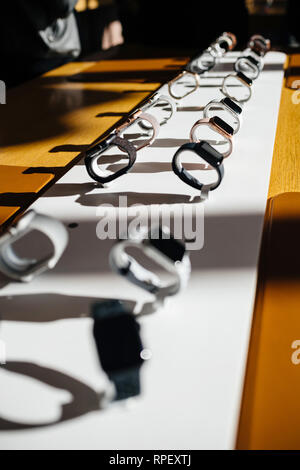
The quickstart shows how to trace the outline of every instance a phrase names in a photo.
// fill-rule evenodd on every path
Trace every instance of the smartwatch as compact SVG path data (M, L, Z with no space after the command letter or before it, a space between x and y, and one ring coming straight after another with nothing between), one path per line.
M19 281L26 282L30 282L37 276L48 270L53 269L60 259L67 246L69 237L67 230L63 224L59 221L50 217L37 213L32 210L21 217L4 235L0 237L0 271L10 278ZM23 258L18 255L13 246L14 244L32 231L37 231L46 235L52 244L53 250L51 254L44 256L41 260L35 259Z
M91 315L93 319L93 334L101 367L106 374L113 387L110 399L112 401L126 400L137 396L141 394L140 371L144 362L142 358L143 347L140 332L140 327L133 313L119 300L112 300L93 304Z
M236 35L230 32L223 32L223 33L219 39L218 40L219 43L222 47L222 43L224 43L224 39L227 43L229 39L229 49L227 50L231 51L236 48L237 43L237 39ZM224 47L223 47L224 49L226 48Z
M236 72L238 73L233 74L235 73L230 74L224 78L221 90L224 95L232 100L233 100L239 103L243 103L247 102L251 99L252 95L252 87L253 81L243 73L241 72ZM234 79L238 84L243 86L246 89L247 93L245 98L238 98L230 93L228 89L233 84L229 85L227 81Z
M137 158L137 152L143 148L152 144L158 135L160 126L157 120L152 115L143 112L139 109L127 118L125 122L114 130L110 135L98 144L94 146L86 152L85 161L85 166L90 177L100 184L106 184L117 179L131 170ZM106 175L100 167L101 159L109 148L114 147L114 146L123 152L128 159L128 164L112 174ZM152 136L147 140L136 147L133 143L123 137L122 138L123 133L135 123L139 123L141 121L145 121L149 123L153 130Z
M270 40L265 38L261 35L254 34L250 39L248 43L248 47L256 54L259 56L264 56L270 51L271 47L271 42Z
M185 144L178 149L173 158L172 167L174 172L183 182L205 194L218 188L220 185L224 176L223 155L221 154L205 141L202 141L198 143L189 143ZM181 158L182 152L190 151L197 155L206 162L208 166L207 169L214 169L217 174L217 178L216 182L209 184L204 184L188 172L182 165Z
M210 111L214 109L221 109L227 112L234 118L233 133L236 134L240 129L242 122L242 107L236 102L230 98L227 97L221 100L213 100L206 105L203 112L204 118L208 119L210 116Z
M251 79L256 80L259 76L262 70L263 66L263 62L257 59L251 55L245 55L247 56L243 56L239 57L235 63L234 67L236 72L241 72L243 73Z
M155 140L159 134L160 126L156 118L150 114L146 113L141 109L138 109L131 114L126 120L126 121L115 129L116 134L121 137L123 136L124 132L128 130L132 126L136 123L137 124L145 121L151 126L148 128L153 130L152 134L149 139L142 143L136 146L136 152L146 147L151 145Z
M162 126L168 123L168 122L175 114L177 110L175 102L167 95L163 95L159 93L155 93L141 108L143 112L147 111L153 107L157 106L161 104L166 104L169 109L169 114L159 122L159 125ZM148 122L144 120L139 120L138 125L143 129L148 131L151 129L152 125Z
M224 32L220 37L199 56L199 55L190 61L186 66L186 70L190 72L199 74L200 75L213 69L216 64L218 59L224 56L227 52L232 50L236 47L237 41L236 36L233 34L228 32Z
M232 50L236 47L237 41L236 36L233 34L228 32L224 32L210 47L213 49L213 53L219 58L221 58L228 52Z
M198 128L204 126L208 127L217 133L224 138L227 143L229 144L229 148L226 152L222 153L223 157L226 158L230 156L233 150L233 139L234 129L218 116L215 116L211 118L204 118L197 121L193 126L190 133L190 141L196 143L204 139L198 139L196 134Z
M188 72L195 73L199 75L200 75L211 70L216 66L217 60L216 54L212 53L212 52L211 48L208 48L199 56L193 59L187 64L186 69Z
M124 277L130 282L137 286L161 299L175 295L186 286L190 276L191 268L190 259L184 244L176 240L172 237L168 228L164 227L155 227L150 232L145 228L129 234L128 240L119 241L112 249L110 255L110 265L113 271ZM135 259L126 252L130 248L137 248L148 258L164 269L167 272L172 275L172 281L164 282L154 273L145 268Z
M172 98L176 100L180 100L195 92L200 86L200 80L198 75L199 74L185 70L168 83L168 87L169 93ZM186 77L192 77L193 81L194 81L194 85L190 91L188 91L182 95L179 95L174 92L174 85L178 84L179 81Z
M106 184L122 176L130 171L136 161L137 153L135 146L129 141L120 137L114 132L101 142L86 152L85 160L85 164L88 174L92 179L101 184ZM108 149L113 147L115 146L124 153L128 159L128 164L119 170L109 175L107 175L101 170L100 163L101 158Z

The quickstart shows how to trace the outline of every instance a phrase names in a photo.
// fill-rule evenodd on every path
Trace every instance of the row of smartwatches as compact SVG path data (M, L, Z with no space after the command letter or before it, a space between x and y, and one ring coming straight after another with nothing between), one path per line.
M271 47L270 41L259 35L255 35L250 38L247 49L239 55L234 65L234 72L224 77L221 88L224 98L220 100L213 100L204 107L204 117L195 123L190 132L190 140L176 151L172 161L172 168L175 174L186 184L200 191L202 196L207 197L208 193L219 186L224 176L223 159L231 155L233 148L233 136L240 131L242 119L243 105L250 100L254 81L258 78L264 66L264 57ZM85 163L89 176L100 185L104 186L129 172L136 162L137 152L143 148L152 144L159 135L160 127L170 121L176 112L178 102L197 90L201 85L201 76L205 77L207 72L211 70L226 53L233 50L236 44L236 37L231 33L223 33L203 54L189 62L183 71L168 83L169 96L157 93L150 97L140 108L136 110L119 126L99 143L95 145L86 152ZM206 163L199 165L199 169L215 170L217 174L217 180L209 185L205 185L186 170L181 161L182 153L190 150ZM117 147L128 160L127 164L117 171L107 174L103 169L102 159L112 147ZM221 139L217 145L227 143L226 151L222 152L218 151L212 143L205 139L198 137L199 128L205 126L216 132ZM138 143L133 143L123 135L134 123L149 134L149 138ZM151 112L153 107L165 105L167 114L159 123ZM213 114L216 109L220 109L228 114L233 121L230 126L228 122ZM188 86L184 92L178 94L178 85L189 78Z
M153 295L154 300L133 308L131 304L117 299L98 302L91 306L91 315L94 324L93 331L96 346L102 369L108 377L108 385L106 394L107 402L129 399L140 394L140 370L146 359L149 351L144 348L139 324L137 320L139 316L153 313L163 305L166 299L179 293L187 284L191 271L190 259L184 244L174 239L166 227L152 228L150 233L142 229L128 234L128 239L117 242L111 251L109 257L112 270L143 290ZM29 282L49 269L53 269L61 258L68 244L69 234L65 226L59 221L31 210L21 217L0 239L0 271L9 279L16 281ZM160 126L166 124L176 111L176 105L170 97L155 94L142 108L131 115L126 122L107 138L87 153L86 162L89 174L100 183L112 181L128 171L134 163L138 148L120 135L136 120L141 128L147 132L153 128L156 133ZM239 131L241 108L240 103L231 96L227 96L220 102L213 101L206 106L204 113L205 118L194 124L190 137L194 140L195 132L200 125L210 126L231 143L229 148L232 149L232 135ZM173 171L189 185L203 191L203 185L181 167L180 158L181 152L187 148L197 154L219 173L218 181L207 189L212 191L219 185L223 175L223 167L222 162L225 156L218 152L207 141L193 142L183 145L176 153L173 160ZM197 75L211 69L224 54L235 46L234 36L225 32L203 55L190 62L185 71L169 83L169 94L177 101L185 97L174 96L174 84L188 74ZM257 78L263 66L263 57L269 48L269 42L260 36L251 39L247 53L238 58L235 67L237 71L231 76L251 87L249 76L252 70L252 79ZM51 254L39 259L22 258L15 249L15 243L33 231L39 231L48 237L53 247ZM128 154L131 166L99 181L97 160L108 147L115 145ZM156 263L172 277L167 283L155 274L144 267L127 250L133 247L140 249L144 255ZM218 117L209 118L209 113L216 105L227 111L236 118L236 127L232 128ZM147 111L160 102L169 104L169 115L159 123ZM142 143L140 149L148 144ZM225 78L225 92L227 83Z

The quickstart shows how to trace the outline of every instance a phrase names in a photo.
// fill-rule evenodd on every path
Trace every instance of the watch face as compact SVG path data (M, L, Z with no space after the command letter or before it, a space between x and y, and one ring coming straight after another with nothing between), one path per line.
M217 116L214 116L213 119L214 123L219 127L224 130L227 134L232 135L233 135L234 131L232 127L225 122L224 120Z
M242 80L250 86L253 84L253 81L244 74L242 72L238 72L237 75L237 77L241 78Z
M140 327L133 314L128 311L120 301L110 301L93 305L94 331L94 336L100 361L104 371L108 374L115 372L119 372L134 368L138 368L142 365L143 361L141 357L141 353L144 349L140 337Z
M197 152L201 158L215 168L221 165L223 161L224 158L222 154L221 154L207 142L206 141L202 141L196 144L197 148Z
M160 227L158 230L158 239L150 239L149 242L150 244L174 262L182 261L185 254L185 248L184 244L176 240L170 235L168 233L168 238L166 238L166 235Z
M240 114L242 113L242 108L235 102L231 99L227 97L223 99L223 103L232 109L235 113Z

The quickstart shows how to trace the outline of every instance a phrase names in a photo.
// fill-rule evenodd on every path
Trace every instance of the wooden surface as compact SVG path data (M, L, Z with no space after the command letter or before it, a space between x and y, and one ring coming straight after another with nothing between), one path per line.
M1 126L0 143L0 228L9 224L17 214L25 210L47 188L59 178L79 159L82 152L97 140L165 81L172 78L188 59L144 59L142 60L108 60L95 63L70 63L20 87L10 90L7 97L7 104L0 107Z
M275 144L272 170L270 183L269 198L285 192L295 192L300 191L300 98L300 92L289 87L289 85L298 77L290 74L289 70L297 65L300 67L300 54L290 58L286 75L288 76L283 86L278 126ZM297 96L299 100L299 104L293 104Z
M283 85L282 95L274 155L260 264L254 318L239 430L237 442L237 449L264 450L300 450L300 273L300 259L299 250L300 226L300 106L293 103L293 92L287 81L291 74L287 73L287 78ZM289 64L300 64L300 56L293 56Z

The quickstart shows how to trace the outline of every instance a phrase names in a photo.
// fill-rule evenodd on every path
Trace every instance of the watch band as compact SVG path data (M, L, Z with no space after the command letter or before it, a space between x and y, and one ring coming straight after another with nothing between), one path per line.
M210 111L218 108L223 110L229 113L233 117L235 121L232 128L234 134L238 133L241 127L242 121L242 108L235 102L227 97L219 101L216 99L207 104L203 112L204 118L209 119L210 117Z
M115 401L126 400L137 396L141 394L140 374L140 370L144 362L142 356L143 346L140 333L140 327L133 313L119 299L95 303L92 307L92 317L94 321L93 333L100 363L109 380L113 386L113 392L110 396L110 401Z
M236 73L234 73L230 74L224 78L221 90L224 95L232 100L237 102L239 103L243 103L247 102L251 99L252 95L252 85L253 83L251 79L244 74L240 72ZM229 85L228 86L228 81L234 79L240 83L247 90L248 94L245 98L238 98L230 93L228 89Z
M190 133L190 138L191 142L197 143L205 139L198 139L196 134L199 127L206 126L213 130L220 135L227 141L229 145L229 149L224 153L220 152L223 156L225 158L229 157L233 150L233 139L234 129L229 125L222 119L217 116L210 118L204 118L197 121L193 126Z
M130 282L161 299L176 295L180 290L186 286L190 275L191 268L189 255L186 252L184 244L174 239L166 227L152 229L150 234L144 228L139 233L129 234L128 240L119 241L112 249L110 255L110 265L113 271L123 276ZM140 249L146 256L172 275L174 279L165 285L158 276L142 266L131 256L127 254L126 250L133 247Z
M229 51L233 50L236 46L237 42L236 37L233 33L225 32L203 52L199 55L198 55L189 62L186 67L186 71L194 73L201 75L213 69L216 65L219 59L225 55Z
M197 143L189 143L185 144L178 149L173 158L172 167L174 172L183 182L205 194L218 188L220 185L224 176L224 172L223 161L224 157L209 144L204 141ZM181 158L182 152L190 151L196 154L209 165L208 169L214 169L217 174L217 182L205 185L187 171L182 165Z
M169 96L158 93L157 93L151 97L140 109L144 112L161 103L166 103L169 107L169 115L162 119L159 123L160 127L168 123L175 114L177 110L176 103ZM138 125L143 129L147 130L152 129L150 128L154 126L151 124L147 125L147 121L143 120L139 120Z
M223 35L219 37L216 42L221 50L223 56L232 49L232 42L230 38L226 35Z
M199 56L193 59L187 64L186 69L188 72L195 73L199 75L201 75L211 70L215 67L217 63L217 59L216 55L212 53L211 48L208 48Z
M200 86L200 80L198 74L185 70L168 83L168 87L169 93L172 98L176 100L180 100L188 96L196 91ZM175 84L180 80L187 76L192 76L195 84L193 89L180 96L175 94L173 89Z
M248 56L243 56L239 57L235 63L234 68L236 72L241 72L253 80L256 80L259 76L261 72L262 69L260 65L260 62L251 55L246 55Z
M139 151L144 148L151 145L155 140L159 134L160 130L160 126L156 118L150 114L144 112L140 109L139 109L130 115L124 123L117 127L115 131L119 136L123 136L124 132L132 126L137 123L144 121L148 122L153 130L153 133L151 137L140 145L135 146L136 151Z
M231 44L230 47L230 51L231 51L236 48L237 43L237 39L236 35L230 32L223 32L222 36L220 37L225 37L229 39Z
M257 54L252 50L252 49L248 48L243 52L242 56L251 57L255 60L258 65L260 72L263 70L264 66L264 57Z
M97 182L101 184L105 184L110 182L116 179L129 172L134 164L137 156L136 149L132 143L125 139L120 137L114 133L107 138L86 152L85 163L87 171L90 177ZM115 146L125 153L128 158L128 164L124 167L112 174L107 176L104 175L99 166L98 162L106 151L113 146Z
M0 239L0 271L10 278L18 281L27 282L31 282L37 276L50 269L54 268L60 259L67 246L69 237L67 230L63 224L59 221L31 210L21 217L16 224L9 229ZM17 254L13 247L14 243L21 239L29 233L35 230L41 232L49 238L53 246L53 253L39 260L22 258Z
M252 36L251 37L248 43L248 47L259 56L265 56L267 52L269 52L271 48L271 42L270 40L265 38L261 35L256 34Z

